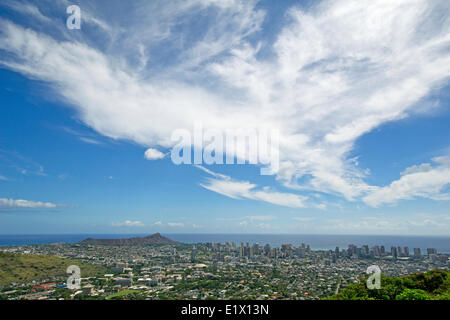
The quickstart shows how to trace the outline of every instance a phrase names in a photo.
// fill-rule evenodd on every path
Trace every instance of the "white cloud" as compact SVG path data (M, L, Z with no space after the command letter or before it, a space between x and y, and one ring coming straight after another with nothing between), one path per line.
M143 222L139 221L125 220L127 221L121 222L115 222L111 224L112 226L117 227L149 227L170 228L179 228L188 227L197 228L201 228L201 226L194 224L186 224L182 222L167 222L167 223L160 221L158 221L154 223L147 224Z
M154 223L151 225L161 227L175 228L184 227L185 225L184 223L180 222L171 222L165 223L161 221L158 221ZM194 224L191 226L194 228L199 227Z
M256 7L256 1L192 1L145 3L141 1L127 17L128 25L121 21L122 11L110 19L117 22L103 29L114 29L119 36L104 46L92 47L95 42L86 34L75 41L63 41L42 31L36 32L5 20L0 21L0 48L9 54L0 57L0 63L5 67L50 84L63 99L75 108L84 123L103 135L116 139L128 139L146 146L172 147L171 134L177 128L191 128L194 122L201 121L211 129L274 127L280 131L280 170L276 178L284 185L298 191L311 190L340 195L349 200L356 200L368 193L382 194L381 188L368 185L364 180L367 173L347 157L357 139L382 124L404 118L423 109L419 104L450 78L450 5L449 1L403 0L394 1L346 0L325 1L305 11L292 6L274 43L268 42L261 28L265 13ZM295 207L303 207L302 196L262 189L248 182L237 182L233 180L211 179L205 187L233 198L246 198ZM205 32L188 42L189 23L213 11L215 15L204 27ZM400 191L402 199L420 196L418 191ZM247 36L262 34L259 44L250 43ZM407 173L400 179L402 183L415 177ZM370 195L364 201L375 204L380 202ZM434 194L437 188L430 187L423 195ZM268 57L260 58L261 49L271 53ZM90 9L91 21L100 9ZM392 182L395 192L399 183Z
M389 235L396 234L410 234L421 235L425 234L448 235L450 231L450 221L447 214L410 214L406 217L395 217L383 215L381 216L357 217L350 219L329 219L321 224L321 232L335 232L341 234L385 234Z
M256 223L255 221L260 221L257 219L247 219L239 222L238 221L237 227L245 229L246 231L253 230L259 230L257 231L264 230L274 230L274 226L268 223L260 222Z
M0 198L0 208L54 208L62 206L63 205L60 205L48 202L33 201L17 199Z
M167 226L172 227L184 227L184 223L176 222L169 222L168 224L167 222Z
M246 199L264 201L272 204L296 208L302 208L306 205L302 202L307 198L291 193L284 193L273 191L266 187L261 190L254 190L258 186L247 181L243 181L221 180L208 178L206 184L199 184L203 187L207 189L234 199Z
M35 18L41 22L50 23L52 22L52 20L46 16L42 14L38 7L34 5L25 3L20 3L16 1L10 1L8 0L3 3L3 5L15 11L22 13L26 15L29 15Z
M434 167L427 163L422 164L419 166L413 166L406 169L398 180L392 182L389 186L376 188L362 199L368 204L376 207L384 203L394 203L399 200L407 200L419 197L437 200L450 200L450 194L441 192L450 184L450 165L449 158L440 157L432 159L438 164Z
M428 163L424 163L420 165L414 165L406 169L402 172L401 171L401 175L406 175L421 172L427 172L432 170L432 166Z
M102 143L98 141L91 138L81 137L79 139L84 142L90 144L98 145Z
M226 196L235 199L245 199L256 200L282 206L297 208L301 208L305 207L304 201L308 198L292 193L285 193L274 191L267 187L260 189L256 189L258 186L247 181L234 181L228 176L222 174L218 174L210 170L200 166L196 166L216 178L207 178L205 183L199 184L206 189Z
M198 165L195 165L193 166L201 170L210 175L220 179L226 180L230 180L230 177L219 173L214 172L202 166Z
M144 155L147 160L154 160L163 159L165 156L165 154L158 150L156 149L151 148L147 149Z
M133 221L127 220L123 222L113 223L112 222L112 226L117 227L143 227L146 225L143 222L139 221Z

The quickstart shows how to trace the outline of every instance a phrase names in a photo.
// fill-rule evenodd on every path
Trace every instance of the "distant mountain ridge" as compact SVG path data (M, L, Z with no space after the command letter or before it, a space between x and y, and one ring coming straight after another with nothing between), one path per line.
M84 240L79 243L81 244L107 245L125 245L148 244L177 244L178 242L163 236L160 233L156 233L145 237L138 237L118 239L99 239L89 238Z

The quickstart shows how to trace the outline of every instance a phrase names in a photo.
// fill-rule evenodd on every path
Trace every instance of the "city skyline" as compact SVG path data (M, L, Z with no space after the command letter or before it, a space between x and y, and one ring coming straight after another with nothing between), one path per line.
M409 235L448 236L450 232L450 82L450 3L422 0L372 3L368 1L276 1L157 1L111 2L78 1L82 29L68 29L70 1L3 1L0 5L0 234L111 234L188 233ZM207 130L223 132L228 129L253 128L274 130L279 133L279 166L273 175L261 175L266 164L175 164L170 152L176 143L171 138L178 129L194 133L199 122ZM188 144L194 154L199 145L194 141Z
M393 246L389 249L382 245L348 245L344 248L314 249L307 243L295 244L286 242L280 246L261 245L247 241L184 243L156 234L144 238L110 239L89 238L75 243L59 243L35 245L4 246L0 252L0 256L10 264L17 265L19 258L23 269L24 261L34 264L34 270L39 270L35 265L51 257L61 265L68 265L77 261L77 265L70 265L68 278L54 268L46 274L20 273L14 278L0 278L0 298L7 300L153 300L280 300L352 300L356 298L364 300L419 300L425 298L429 300L448 300L446 283L449 255L429 246L422 255L421 248Z

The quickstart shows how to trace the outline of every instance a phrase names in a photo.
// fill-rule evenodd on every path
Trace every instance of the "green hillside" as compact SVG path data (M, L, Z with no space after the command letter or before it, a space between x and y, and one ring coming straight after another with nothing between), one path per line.
M425 273L413 274L403 277L391 277L381 276L381 289L377 289L369 290L366 285L367 278L362 278L359 283L350 285L334 296L329 298L332 300L450 300L450 271L434 270Z
M41 280L51 278L55 276L65 276L67 267L71 265L78 265L81 270L81 276L84 277L100 274L104 274L107 270L102 266L83 263L72 259L66 259L52 256L34 255L16 254L4 252L0 252L0 286L6 286L13 282L22 283L27 283L33 280Z

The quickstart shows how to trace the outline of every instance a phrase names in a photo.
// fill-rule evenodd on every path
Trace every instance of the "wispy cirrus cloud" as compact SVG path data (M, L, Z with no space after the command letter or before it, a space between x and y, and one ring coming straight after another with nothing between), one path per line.
M214 176L216 178L207 178L205 183L200 184L203 188L226 196L235 199L241 199L256 200L283 206L297 208L301 208L305 207L304 201L308 198L292 193L285 193L274 191L267 187L258 188L258 186L247 181L236 181L225 175L216 173L201 166L196 166L199 168L209 174Z
M32 4L15 1L6 0L3 2L3 6L25 15L28 15L36 19L41 22L47 23L51 23L52 21L53 20L43 14L42 13L38 7Z
M61 127L62 130L70 134L75 136L81 141L86 143L95 145L99 145L104 144L91 134L87 133L84 133L68 127Z
M259 127L279 129L280 135L280 169L276 177L277 181L297 193L282 193L244 181L229 179L209 179L203 187L232 198L257 200L293 207L303 207L306 193L311 191L337 195L351 201L362 200L373 206L388 202L376 199L390 190L366 183L367 171L348 157L357 139L377 127L427 110L421 103L450 78L450 5L448 1L405 0L391 1L350 0L322 1L311 7L303 8L293 5L288 11L274 40L269 40L263 27L266 11L255 1L190 1L134 2L125 20L117 2L111 5L110 22L106 23L101 14L102 9L89 2L86 11L91 21L103 21L102 33L55 34L44 28L27 28L7 20L0 20L1 33L0 44L0 62L4 67L50 84L60 97L78 111L79 119L102 135L117 139L128 139L145 146L172 147L171 134L176 128L191 128L194 122L201 121L212 129ZM391 188L401 199L413 199L421 191L406 191L398 186L418 176L404 175L398 183L393 182ZM205 32L187 34L194 21L202 21ZM39 12L56 21L43 6L39 4ZM439 186L450 182L447 175L443 175ZM430 190L421 194L435 194L436 189ZM260 35L258 42L250 37ZM428 198L440 199L439 194Z
M19 174L24 175L30 175L43 176L41 177L47 176L43 166L35 161L15 151L12 151L0 149L0 163L8 167L14 168Z
M80 140L84 142L90 144L99 145L102 143L94 139L85 137L80 137Z

